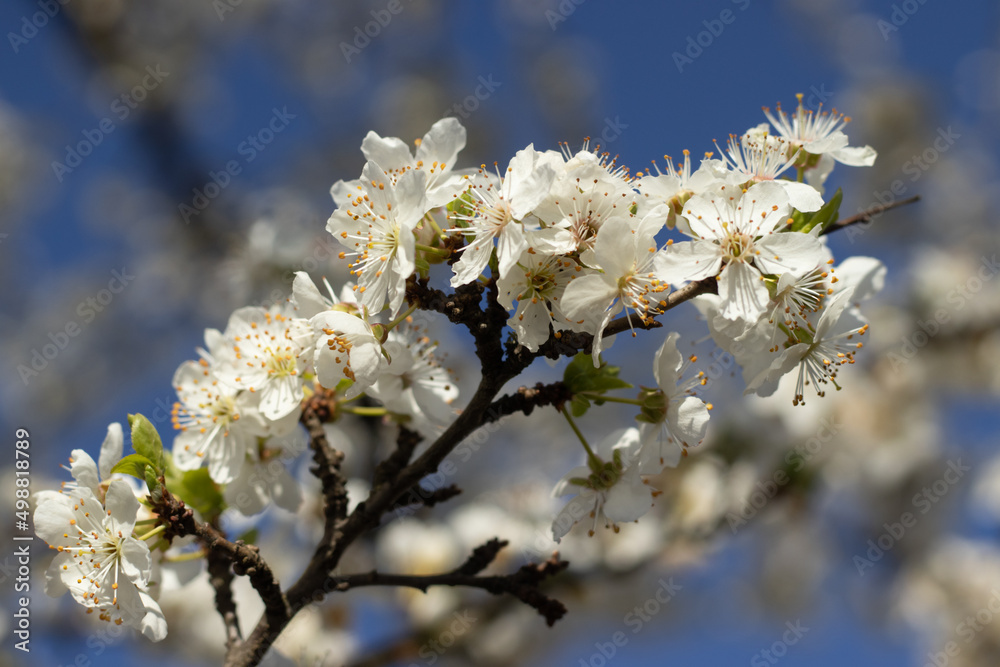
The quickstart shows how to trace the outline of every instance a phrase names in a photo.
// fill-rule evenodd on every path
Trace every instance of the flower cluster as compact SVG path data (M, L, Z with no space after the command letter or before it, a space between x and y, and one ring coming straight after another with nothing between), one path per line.
M153 564L150 548L134 534L141 507L137 495L138 490L122 478L111 479L112 467L122 455L123 436L120 424L110 424L98 464L83 450L73 450L69 469L75 481L64 483L60 492L42 491L37 493L34 523L37 534L59 553L52 561L45 585L46 594L59 596L67 592L91 614L96 610L101 620L137 628L152 641L161 641L166 635L166 622L159 606L150 593Z
M656 495L649 482L705 439L712 407L694 394L708 382L695 357L681 353L678 332L667 333L651 364L655 383L629 399L608 392L632 387L601 359L609 336L619 331L649 328L674 304L673 294L687 285L714 341L741 365L747 392L768 396L787 373L797 377L794 403L804 402L807 384L821 397L844 365L853 363L868 327L857 305L881 288L885 268L874 259L852 257L836 265L823 235L837 219L841 193L826 198L823 186L834 164L871 165L875 151L848 146L842 114L805 111L800 100L795 114L766 112L768 122L731 137L717 159L709 152L695 169L687 150L681 163L636 174L586 142L580 151L521 149L504 168L454 169L467 134L456 118L441 119L411 150L402 140L369 133L360 146L366 160L358 180L336 182L330 191L336 206L326 225L354 279L337 294L326 281L322 291L305 272L296 272L290 297L279 306L236 309L224 330L208 329L198 360L186 361L175 371L172 456L162 456L158 435L133 422L134 455L121 459L121 436L101 457L100 470L84 452L74 450L73 483L60 494L40 494L36 518L39 534L59 552L51 578L105 618L134 625L156 640L167 631L149 591L151 549L133 535L139 509L136 494L163 497L163 484L213 521L226 506L251 516L272 503L294 512L303 499L299 483L284 467L301 451L303 402L321 393L333 421L343 414L382 417L432 439L453 423L458 389L435 353L437 345L413 314L427 303L413 295L435 279L435 265L451 270L440 287L487 298L508 313L505 329L478 334L510 338L505 350L540 357L542 347L570 332L588 348L567 366L561 387L572 399L556 403L586 452L585 465L570 471L554 488L554 495L575 495L551 526L556 541L585 518L617 528L647 513ZM637 422L591 446L573 418L609 401L635 405ZM146 482L146 491L133 489L110 473L123 472Z

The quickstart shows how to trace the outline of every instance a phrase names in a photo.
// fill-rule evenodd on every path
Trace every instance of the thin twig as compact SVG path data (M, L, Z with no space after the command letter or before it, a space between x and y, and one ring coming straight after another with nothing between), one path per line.
M224 623L226 635L226 649L227 653L231 652L235 646L242 641L242 636L231 586L234 578L230 561L216 551L209 551L206 557L209 581L215 592L215 601L216 607Z
M893 202L886 204L880 204L874 205L854 216L840 220L832 224L820 233L822 235L830 234L855 224L867 222L886 211L899 207L917 202L921 199L920 195L916 195L907 199Z

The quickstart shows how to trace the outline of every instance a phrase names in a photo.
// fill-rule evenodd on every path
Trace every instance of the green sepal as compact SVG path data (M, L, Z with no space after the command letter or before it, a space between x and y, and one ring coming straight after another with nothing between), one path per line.
M144 472L144 478L150 493L153 494L157 494L161 486L158 478L158 474L155 468L151 465L146 465ZM159 497L162 493L162 492L156 496Z
M465 220L454 217L457 216L463 216L467 217L473 215L475 208L475 201L468 189L463 194L452 199L445 207L449 214L448 218L454 222L454 226L458 228L466 228L470 224Z

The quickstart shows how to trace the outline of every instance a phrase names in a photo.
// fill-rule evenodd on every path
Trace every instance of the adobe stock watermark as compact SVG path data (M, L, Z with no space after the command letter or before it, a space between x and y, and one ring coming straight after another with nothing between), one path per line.
M917 513L907 511L902 513L897 521L883 523L884 532L878 537L867 541L868 549L863 554L856 554L853 558L853 562L860 576L864 576L866 570L873 568L875 564L881 560L887 552L894 548L917 523L920 516L925 515L944 498L953 486L959 483L971 467L962 464L961 459L954 461L948 461L948 466L942 476L929 485L923 487L911 500L911 504Z
M916 321L917 328L903 338L898 350L887 352L886 357L892 370L897 373L915 357L919 351L931 341L950 320L953 314L963 309L984 286L988 282L1000 272L1000 265L995 254L990 257L982 257L977 272L965 281L952 288L945 296L945 300L949 307L936 309L930 319Z
M628 129L629 125L621 121L620 116L616 115L613 119L607 116L604 120L604 125L599 135L601 142L600 146L605 147L614 142L622 136L624 130Z
M955 626L954 634L963 640L966 645L970 644L978 634L991 624L1000 612L1000 591L992 588L991 595L986 604L974 613L968 615ZM947 667L955 657L961 653L962 645L953 640L949 640L940 652L927 652L927 660L922 667Z
M70 0L38 0L36 4L40 10L22 18L18 32L8 31L7 37L14 53L18 54L21 47L25 45L38 34L38 31L46 27L51 19L55 17L59 12Z
M106 288L100 290L94 295L79 302L75 310L81 321L71 319L59 330L47 334L47 342L31 350L28 364L21 363L16 368L24 385L28 386L31 380L41 374L59 354L68 347L71 340L76 337L102 312L109 306L116 296L122 292L136 278L123 267L120 271L116 269L111 271L111 277Z
M898 32L900 28L908 22L911 17L917 13L922 6L926 4L928 0L905 0L899 4L894 3L891 7L892 10L888 20L880 18L876 21L876 25L885 41L890 40L890 35L894 32Z
M354 36L352 42L341 41L339 45L346 62L350 64L353 58L360 54L390 23L394 17L402 12L405 8L402 0L389 0L383 9L374 9L369 12L373 20L369 21L362 26L354 26Z
M93 153L97 146L101 145L106 137L116 129L117 123L125 121L131 114L170 74L158 64L145 67L145 76L132 89L115 98L110 104L109 110L114 117L106 116L101 119L96 126L82 131L82 139L73 145L67 144L63 161L52 161L51 166L58 182L62 183L66 175L70 174L81 165L84 159Z
M729 511L726 516L727 522L734 535L752 519L778 494L781 489L791 481L793 474L800 472L817 453L838 434L843 425L831 418L824 418L820 422L820 427L816 434L789 451L784 458L785 468L774 471L770 478L756 481L755 489L737 512Z
M657 588L651 597L647 598L642 604L637 605L623 617L622 623L631 630L633 636L638 634L684 587L679 584L675 583L672 577L659 579ZM607 640L594 642L595 651L589 656L585 658L579 658L578 667L605 667L617 654L618 650L627 645L631 639L624 630L617 630Z
M777 663L788 654L789 648L797 644L810 629L802 624L801 620L797 619L793 622L787 620L785 624L786 629L779 640L775 641L768 647L759 651L751 657L750 663L751 667L766 667Z
M703 20L702 24L705 29L698 32L694 35L687 35L685 51L674 51L671 56L679 73L683 74L684 68L694 63L706 50L710 48L723 33L727 27L735 22L738 14L731 9L727 8L722 10L717 18ZM746 10L751 4L751 0L731 0L732 4L736 5L741 12Z
M552 31L556 30L559 24L566 21L576 10L581 5L587 0L560 0L555 10L550 9L546 10L544 15L549 24Z
M472 93L459 102L453 104L451 108L445 110L441 117L457 115L466 120L473 113L478 109L481 103L489 99L492 95L503 83L493 79L492 73L485 76L479 76L478 79L479 84Z
M213 0L212 5L220 22L224 21L226 19L226 15L235 11L243 2L243 0Z
M875 205L888 206L894 203L907 192L909 185L921 179L926 172L949 150L962 135L955 131L950 126L937 128L937 135L928 147L919 154L914 155L901 166L902 175L908 176L909 184L901 178L894 180L887 190L874 190L872 202L858 208L857 213L862 214ZM879 212L859 223L849 226L845 230L847 240L853 244L856 238L863 235L883 213Z
M252 163L297 116L288 112L285 106L279 110L276 106L272 111L272 116L260 129L249 135L237 146L236 153L244 159L231 159L226 162L223 168L218 171L210 170L208 174L209 179L203 186L192 189L192 198L189 203L180 203L177 210L186 224L190 224L192 218L200 215L231 183L234 177L242 173L243 166Z

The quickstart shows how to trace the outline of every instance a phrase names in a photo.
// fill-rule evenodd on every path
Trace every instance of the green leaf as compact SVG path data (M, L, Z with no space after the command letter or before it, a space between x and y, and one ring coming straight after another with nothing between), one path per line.
M587 412L591 405L590 401L583 395L576 394L572 398L570 404L572 417L581 417Z
M814 218L821 227L821 231L825 231L828 227L839 219L839 211L843 198L842 188L838 188L833 197L816 214Z
M153 466L152 462L147 458L139 454L131 454L118 461L112 469L110 473L123 473L135 477L141 481L146 481L146 472L147 466Z
M581 393L603 393L611 390L632 388L632 385L617 377L620 370L619 367L603 364L598 368L594 368L591 355L579 352L565 369L563 381L573 395Z
M162 472L164 467L163 448L162 442L156 429L146 417L140 414L128 415L131 432L132 446L136 453L147 458L158 474ZM139 479L145 479L143 474Z
M184 472L181 476L167 483L171 492L205 517L215 517L225 508L223 497L218 487L212 480L206 467Z
M794 222L790 227L791 231L808 233L817 226L824 230L839 218L839 210L843 197L842 189L839 188L834 195L822 208L810 215L795 211L792 215Z

